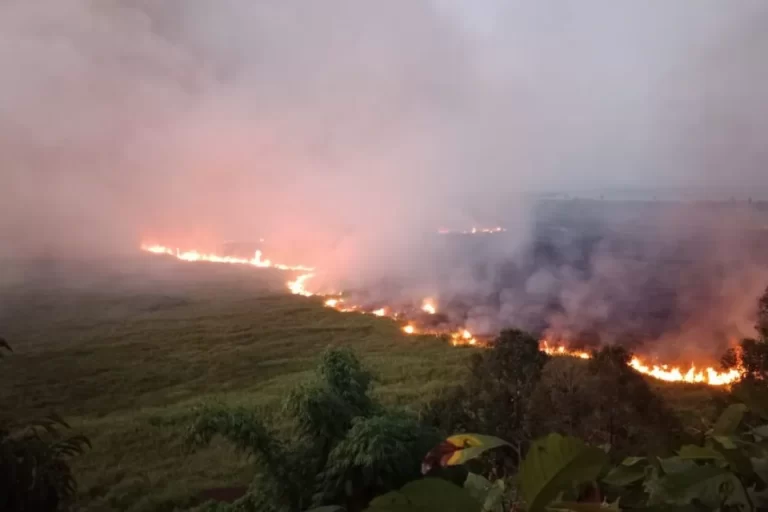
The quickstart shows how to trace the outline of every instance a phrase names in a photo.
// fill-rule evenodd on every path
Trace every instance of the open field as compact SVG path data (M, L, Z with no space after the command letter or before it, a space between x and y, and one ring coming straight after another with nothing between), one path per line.
M284 272L201 263L180 263L164 257L148 256L132 261L87 264L41 262L23 267L4 265L0 298L0 328L15 350L4 362L0 379L0 402L18 417L33 417L56 411L92 440L94 448L76 463L84 510L184 510L203 489L246 485L251 477L248 463L221 443L188 456L181 447L184 431L195 404L212 401L241 405L276 406L287 390L308 377L319 353L329 345L352 346L377 377L375 392L386 404L416 410L440 389L462 378L471 348L455 348L436 338L404 336L393 321L370 316L340 313L322 307L320 300L289 296L284 289ZM673 386L654 381L656 387L687 420L714 413L711 399L722 392L698 386Z
M457 350L436 339L404 337L392 321L366 316L341 314L322 307L320 301L289 296L282 289L284 274L257 269L174 262L149 256L127 271L43 266L29 271L24 286L13 284L7 265L0 312L2 330L15 352L1 363L0 402L20 417L41 415L54 410L91 438L94 447L76 466L87 510L168 510L205 488L248 483L247 462L218 445L189 456L182 454L181 437L191 408L202 401L268 406L277 403L286 390L308 377L320 351L330 345L352 346L377 376L376 392L386 403L415 408L439 388L461 377L469 349Z

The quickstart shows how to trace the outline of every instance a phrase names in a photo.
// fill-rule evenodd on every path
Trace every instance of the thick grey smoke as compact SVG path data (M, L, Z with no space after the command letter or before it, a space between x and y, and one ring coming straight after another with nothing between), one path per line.
M172 238L191 245L231 238L262 237L306 241L314 236L365 238L369 232L396 254L412 249L404 233L435 228L439 223L466 224L496 214L492 204L518 195L525 171L515 167L514 152L497 152L478 166L473 155L486 153L484 146L508 138L497 122L487 125L486 111L494 108L460 28L428 2L390 2L366 5L349 0L322 3L251 2L245 1L77 2L5 2L2 6L1 147L4 189L11 191L4 207L6 249L70 250L86 243L89 250L110 249L116 244L134 248L142 237ZM491 184L497 175L504 183L504 190Z
M650 195L764 197L768 192L768 125L764 111L768 105L768 8L762 0L687 0L672 2L433 0L286 2L281 0L55 1L6 0L0 4L0 187L4 193L0 216L1 253L7 256L132 252L143 240L204 249L229 239L267 239L282 258L321 266L330 285L360 286L387 275L422 278L418 291L434 289L449 298L484 295L488 289L504 290L493 305L476 306L470 316L483 325L495 326L535 315L537 300L559 295L563 311L547 320L572 331L575 318L613 319L606 307L635 289L642 270L618 262L609 246L593 251L588 276L566 266L532 268L523 290L499 285L500 262L522 268L534 234L530 193L551 190L596 195L643 189ZM486 255L498 265L483 276L461 263L444 275L434 263L448 248L424 242L424 235L440 227L462 227L503 223L509 231ZM654 233L666 243L690 235L688 209L654 217ZM755 264L730 270L729 291L747 279ZM720 264L720 253L708 251L707 262ZM743 323L749 314L740 310L733 321Z

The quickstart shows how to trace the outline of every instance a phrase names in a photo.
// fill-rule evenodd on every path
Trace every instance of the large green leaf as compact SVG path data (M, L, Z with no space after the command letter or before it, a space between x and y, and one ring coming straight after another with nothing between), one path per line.
M438 445L434 447L427 453L422 462L422 474L430 473L434 467L449 467L463 464L470 460L478 457L486 451L503 446L509 446L509 443L497 437L474 434L458 434L449 437Z
M696 465L693 461L684 459L678 456L672 456L674 457L660 458L658 460L660 469L662 470L663 474L672 474L685 472Z
M729 436L735 432L742 420L744 415L747 410L747 406L743 404L732 404L727 407L720 416L713 427L712 434L716 436Z
M759 425L761 426L754 427L751 432L757 437L761 438L762 439L768 439L768 425Z
M509 446L509 443L497 437L475 434L458 434L447 438L446 442L457 448L446 465L455 465L464 463L479 456L486 451L503 446Z
M690 505L694 500L708 507L717 508L723 502L726 497L723 493L726 487L733 487L734 481L738 482L734 475L725 469L712 466L704 466L693 464L685 470L667 474L661 478L653 488L648 501L649 505Z
M750 411L758 415L765 420L768 420L768 390L764 386L748 382L741 382L733 390L734 395L746 405Z
M464 489L442 479L426 478L405 485L402 489L385 494L374 499L366 510L370 512L481 512L481 504L476 500Z
M712 436L710 439L714 440L717 443L727 449L737 449L736 440L737 442L736 436Z
M487 495L493 486L493 484L486 478L478 474L469 472L464 483L464 487L470 495L480 503L484 503Z
M527 506L528 512L541 512L563 492L585 482L594 481L607 463L608 456L598 448L588 446L578 439L557 434L551 434L546 437L535 441L531 446L520 468L518 476L520 493Z
M647 461L645 458L637 457L629 457L620 464L612 469L608 474L603 477L602 481L608 485L618 487L624 487L636 482L642 480L646 473Z
M715 450L722 454L724 460L733 472L739 475L742 479L746 479L752 484L763 484L764 482L760 476L755 471L752 461L749 456L747 451L735 447L731 449L731 446L736 446L727 443L724 445L716 437L712 443Z
M503 480L497 480L487 494L483 503L482 512L504 512L503 505L506 488Z
M705 446L691 445L683 445L679 451L679 458L686 460L698 460L702 461L706 460L719 461L724 461L725 459L724 455L714 448Z
M504 481L500 479L492 483L484 477L473 473L469 473L463 487L482 505L482 512L503 512L503 500L505 488Z

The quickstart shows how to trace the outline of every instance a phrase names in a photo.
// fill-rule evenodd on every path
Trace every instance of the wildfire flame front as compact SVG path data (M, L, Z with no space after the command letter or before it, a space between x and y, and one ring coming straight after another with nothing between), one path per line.
M322 295L308 289L307 284L314 276L314 268L301 265L291 265L276 263L264 258L261 251L256 251L252 259L203 253L195 250L183 251L160 245L142 245L142 250L155 254L168 255L187 262L205 262L250 265L259 268L268 268L299 273L291 280L287 281L286 285L292 294L308 297ZM671 382L700 383L715 386L729 385L741 379L742 373L738 370L718 371L711 367L698 368L693 363L688 370L675 366L650 364L635 355L628 364L638 372L660 380ZM573 350L561 345L553 346L546 340L542 340L539 349L550 355L575 357L583 359L591 359L591 353L581 350ZM478 339L468 329L462 328L453 332L439 332L430 330L429 334L450 335L451 345L480 345ZM324 305L341 312L366 312L360 306L347 304L341 297L332 297L325 300ZM382 307L368 312L381 317L398 317L402 314L389 307ZM421 311L431 315L438 313L434 299L428 298L422 302ZM410 322L401 328L404 333L410 335L426 332ZM504 232L504 228L474 228L463 234Z

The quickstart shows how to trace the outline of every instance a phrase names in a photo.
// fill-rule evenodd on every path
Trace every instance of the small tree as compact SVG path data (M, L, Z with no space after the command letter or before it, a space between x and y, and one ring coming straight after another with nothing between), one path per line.
M248 494L232 505L218 505L217 510L300 512L312 506L343 504L348 512L355 512L363 509L373 497L401 486L419 475L421 458L438 439L436 432L422 426L414 419L404 415L388 413L369 397L371 377L350 350L334 349L324 353L313 380L296 388L286 398L282 411L290 426L285 435L274 426L269 416L256 410L215 407L201 409L187 436L191 447L208 444L216 434L230 441L236 448L254 459L257 470Z
M768 287L758 302L758 311L756 328L761 340L768 343Z
M532 432L537 436L552 432L579 437L593 444L610 445L615 456L622 456L629 448L663 453L681 434L682 428L677 419L650 387L645 378L628 365L632 356L621 346L607 346L594 353L588 362L565 357L555 358L545 367L542 378L532 398L529 416Z
M539 380L543 368L549 357L539 349L538 339L520 330L504 330L494 341L490 350L474 356L470 363L470 375L464 385L450 390L429 405L423 413L424 421L445 431L460 432L464 431L485 432L508 440L516 457L510 458L502 452L495 453L496 460L493 465L495 472L505 474L513 472L521 459L530 438L529 423L526 418L530 399Z
M748 381L765 381L768 376L768 288L758 301L756 329L758 337L742 339L736 348L729 348L721 359L722 366L726 369L738 368L743 371L743 380Z
M536 435L551 432L558 432L564 434L578 436L582 433L582 426L585 419L591 413L593 406L590 402L587 366L585 362L568 357L552 357L543 370L541 378L531 398L529 410L529 422L531 431Z

